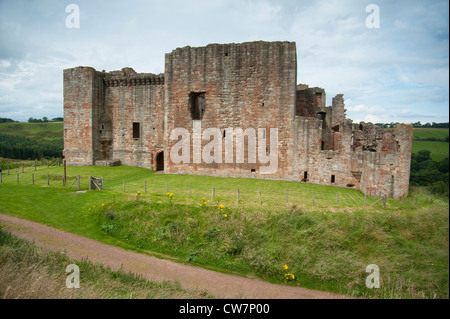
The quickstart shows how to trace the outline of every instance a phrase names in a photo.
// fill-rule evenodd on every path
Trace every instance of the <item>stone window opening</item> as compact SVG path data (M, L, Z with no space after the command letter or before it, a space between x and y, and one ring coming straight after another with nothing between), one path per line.
M331 175L331 183L335 183L335 175Z
M206 104L205 96L205 92L190 92L189 95L189 100L191 115L192 120L202 120L205 112Z
M321 92L317 92L315 93L316 101L316 107L322 107L322 94Z
M308 173L306 170L303 175L305 175L303 177L303 181L307 181L308 179Z
M251 173L255 173L256 171L256 169L251 169Z
M133 122L133 138L135 139L139 139L140 137L140 123L138 122Z
M318 116L320 120L324 121L326 116L326 112L318 112Z

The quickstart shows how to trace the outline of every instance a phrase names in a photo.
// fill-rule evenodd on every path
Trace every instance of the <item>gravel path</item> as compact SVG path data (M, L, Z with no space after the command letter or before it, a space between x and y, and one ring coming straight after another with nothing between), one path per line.
M7 215L0 214L0 224L5 225L7 230L19 237L32 241L37 245L56 251L65 251L67 256L76 260L87 259L95 263L100 263L114 270L122 269L127 272L129 271L138 274L152 281L158 282L168 280L172 281L178 280L183 288L190 289L198 289L207 291L212 295L221 298L307 299L326 299L333 298L340 299L349 297L340 295L297 287L293 287L274 284L263 281L213 271L158 258L147 255L129 251L121 248L104 244L88 238L63 231L30 221Z

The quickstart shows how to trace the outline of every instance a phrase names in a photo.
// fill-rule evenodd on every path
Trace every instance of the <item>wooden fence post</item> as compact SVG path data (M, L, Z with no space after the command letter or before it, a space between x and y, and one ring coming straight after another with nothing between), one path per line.
M211 202L213 202L213 201L215 197L215 187L213 187L212 192Z
M289 202L289 191L287 190L286 204L287 203Z
M123 180L123 191L124 193L126 189L125 184L125 180Z
M259 190L259 203L261 206L261 190Z
M50 185L50 181L49 174L47 174L47 185Z
M77 175L77 189L80 190L80 175Z
M17 184L19 184L19 173L17 173Z
M10 175L10 169L9 165L7 166L8 170L7 168L8 173L6 174Z
M32 174L32 185L34 185L34 174Z
M147 191L147 181L145 181L144 184L144 193L148 192Z
M66 172L66 161L65 159L63 160L64 170L63 185L66 186L66 181L67 177Z
M237 190L237 204L239 204L240 192L239 187Z
M0 172L0 183L2 183L2 172Z
M312 202L314 205L315 199L315 195L313 191L312 196Z
M191 197L191 183L189 186L189 197Z
M336 206L338 203L338 193L336 193Z
M384 195L383 204L383 208L386 208L386 194Z
M367 200L367 194L365 194L364 202L364 206L366 206Z

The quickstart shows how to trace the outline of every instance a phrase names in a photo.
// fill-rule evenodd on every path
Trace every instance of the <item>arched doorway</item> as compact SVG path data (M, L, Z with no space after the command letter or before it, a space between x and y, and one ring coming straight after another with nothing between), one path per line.
M156 170L159 171L164 171L164 152L161 152L157 154L156 159Z

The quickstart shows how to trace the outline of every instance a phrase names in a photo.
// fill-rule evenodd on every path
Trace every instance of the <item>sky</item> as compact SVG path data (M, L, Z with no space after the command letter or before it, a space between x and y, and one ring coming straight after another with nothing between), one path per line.
M0 0L0 116L26 122L29 117L40 118L45 116L49 119L63 115L63 69L79 66L90 66L98 70L112 71L128 67L143 73L164 73L164 55L179 47L198 47L213 43L238 43L250 41L295 41L297 49L297 82L326 89L328 107L336 94L344 94L347 116L355 122L362 121L376 123L449 122L449 1L323 0L180 0L148 1L140 0L105 1L95 0ZM79 27L74 27L74 11L65 9L73 3L79 8Z

